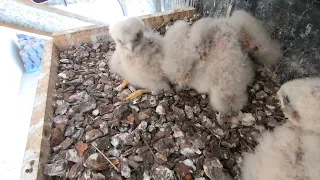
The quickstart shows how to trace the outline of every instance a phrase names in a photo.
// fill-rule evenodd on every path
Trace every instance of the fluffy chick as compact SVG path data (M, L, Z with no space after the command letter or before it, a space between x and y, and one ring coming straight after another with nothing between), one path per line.
M273 132L265 132L259 142L259 144L256 148L254 154L246 154L244 160L242 171L244 180L268 180L272 179L283 180L316 180L320 179L320 113L318 112L320 108L320 78L305 78L291 81L283 84L278 93L279 100L285 115L288 119L288 122L281 126L276 128Z
M167 31L165 39L166 51L166 56L165 60L168 64L165 71L168 72L171 79L175 77L184 77L183 81L176 80L195 89L200 93L208 93L210 97L210 101L213 108L224 115L239 111L247 103L247 92L246 94L247 85L251 83L254 75L253 65L246 53L242 51L238 38L239 32L224 18L218 19L204 18L195 22L190 29L186 23L181 21L177 22Z
M182 20L178 20L167 30L164 39L164 46L165 58L162 68L168 78L172 82L178 83L179 85L185 84L190 72L197 57L193 52L192 46L188 43L190 30L190 26L187 22Z
M281 46L276 40L272 40L269 34L265 29L262 23L257 19L252 16L247 12L243 10L238 10L233 12L232 16L229 19L230 23L236 26L241 32L240 36L240 40L243 44L246 50L261 63L268 67L270 67L278 62L282 57Z
M164 74L161 68L163 61L163 37L156 33L151 31L147 31L144 23L141 19L134 17L133 18L129 18L114 25L110 30L111 37L115 40L116 45L116 49L109 63L111 71L118 74L124 78L133 85L153 91L170 88ZM136 97L140 93L133 96ZM127 83L125 81L124 85Z

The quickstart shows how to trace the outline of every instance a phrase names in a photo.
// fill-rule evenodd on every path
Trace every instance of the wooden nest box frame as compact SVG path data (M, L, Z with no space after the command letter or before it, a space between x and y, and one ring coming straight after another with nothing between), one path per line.
M36 95L33 110L25 152L20 179L31 180L41 180L45 179L43 172L43 167L46 163L50 155L51 149L49 141L51 132L51 127L53 115L53 109L52 104L55 85L57 78L57 71L59 63L59 51L63 51L68 49L72 46L78 46L82 43L94 44L98 39L104 35L108 34L109 28L108 26L90 26L82 28L70 30L53 34L53 40L49 40L45 46L42 62L40 76L37 87ZM178 9L170 12L160 13L152 15L141 16L147 26L154 28L158 28L164 25L170 21L174 21L195 15L195 8L187 8L183 9Z

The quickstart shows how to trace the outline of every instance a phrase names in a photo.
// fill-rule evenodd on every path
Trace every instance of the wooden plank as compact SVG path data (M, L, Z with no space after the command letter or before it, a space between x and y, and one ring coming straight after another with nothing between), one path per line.
M109 28L108 24L103 26L90 26L66 31L55 33L53 33L54 42L59 49L60 50L67 50L71 46L78 46L82 43L87 43L91 44L96 42L98 39L102 39L108 36ZM172 20L174 21L177 20L182 19L185 17L192 17L195 13L195 8L185 8L183 9L179 9L168 12L160 13L149 15L141 16L147 26L151 28L157 28L167 23Z
M57 75L58 61L59 60L57 47L53 44L53 40L49 40L45 45L44 52L42 59L41 70L36 92L31 121L29 127L28 138L26 146L20 179L31 180L44 180L43 167L46 163L50 155L51 150L50 149L49 139L51 134L51 127L53 115L53 108L52 104L53 100L53 94L55 83L57 79Z
M4 22L0 22L0 26L1 26L14 29L27 32L30 33L41 35L45 36L52 37L52 33L38 30L34 29L21 26L14 24L12 24Z
M44 4L36 4L32 2L29 0L17 0L17 2L19 2L29 6L33 6L33 7L41 9L47 11L65 16L76 19L87 22L97 25L105 24L103 22L87 17L77 14L73 13L60 9Z

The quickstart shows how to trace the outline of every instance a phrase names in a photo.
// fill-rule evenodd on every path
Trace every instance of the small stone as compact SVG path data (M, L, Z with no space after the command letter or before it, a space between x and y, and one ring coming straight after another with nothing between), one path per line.
M115 147L119 146L120 144L123 145L132 145L134 140L131 134L127 133L120 133L122 134L118 134L112 137L111 140L111 144Z
M276 107L271 105L266 105L269 109L273 110L277 108Z
M148 131L151 132L153 132L155 130L155 126L153 125L149 125L148 127Z
M185 105L185 112L188 118L190 119L194 119L193 108L187 105Z
M103 150L107 150L111 148L110 138L106 136L105 137L99 138L94 141L93 142L93 143L98 149Z
M108 153L110 156L116 157L120 157L120 151L117 149L115 148L113 148L109 150Z
M156 113L158 113L160 115L166 115L166 113L165 109L162 105L158 105L156 108Z
M67 177L70 179L75 179L81 175L84 169L83 165L81 164L83 163L77 163L73 165L69 171Z
M186 179L187 176L191 176L191 172L188 166L187 166L183 163L178 163L177 165L176 163L175 170L180 176L181 177L183 178L181 179Z
M48 175L49 176L55 176L64 177L66 176L67 162L66 160L59 160L57 161L56 161L51 164L45 164L44 167L44 174Z
M95 109L97 105L95 99L89 96L90 97L86 97L82 103L80 105L80 110L82 113L89 112Z
M87 142L90 142L98 138L99 137L103 136L103 133L98 129L95 129L91 130L87 132L86 133L85 138Z
M235 153L234 156L235 160L237 164L242 164L243 160L243 159L240 153Z
M100 130L102 131L103 135L104 135L108 134L109 130L107 122L101 122L103 123L99 124Z
M75 130L75 127L73 126L68 126L66 129L64 136L69 136L73 134L74 134Z
M93 153L95 154L90 155L88 159L85 161L84 166L90 169L97 170L104 170L108 168L109 167L109 163L102 155L98 153Z
M57 127L53 129L51 133L50 141L51 147L57 146L58 145L64 141L64 133Z
M68 117L65 115L59 115L55 117L54 116L53 120L56 124L65 123L68 121Z
M164 91L164 95L168 97L171 96L175 95L174 94L173 90L169 89Z
M147 109L145 110L140 112L138 116L139 120L144 120L149 119L152 114L152 110L151 109Z
M66 153L66 157L65 159L72 162L77 163L81 163L83 160L83 158L79 156L76 150L74 149L69 149L69 151L68 149Z
M108 85L105 85L104 88L104 92L108 93L112 92L113 89L112 86Z
M134 161L137 162L142 162L143 160L143 158L142 157L138 155L133 155L135 156L129 156L129 159Z
M193 161L189 159L185 159L183 162L186 166L190 167L195 171L196 170L196 166L195 166Z
M152 176L153 179L156 180L172 180L176 179L174 177L174 172L167 168L167 167L160 165L154 165L152 168L151 172Z
M260 91L256 93L256 98L259 99L263 99L267 97L268 96L264 91Z
M253 87L254 90L256 91L260 90L260 88L259 84L255 84Z
M201 112L201 109L199 105L197 105L193 107L193 111L195 115L196 113L198 116Z
M77 153L80 157L83 157L84 153L88 148L88 144L85 143L81 141L80 141L76 143L75 146Z
M58 115L63 115L67 112L68 108L68 105L65 103L61 103L63 104L58 105L55 111L55 114Z
M104 115L111 112L113 109L113 105L111 104L108 105L106 104L99 106L99 111L101 115Z
M60 149L63 149L64 150L71 146L73 144L74 140L68 137L61 143L61 144L55 147L53 147L54 151L56 151Z
M158 151L161 152L169 149L174 147L175 144L173 138L171 137L166 137L168 138L164 138L159 140L154 144L154 148Z
M206 98L206 94L202 94L201 96L203 100L204 99Z
M241 123L242 123L243 126L251 126L255 123L255 119L252 114L253 113L244 113L242 119Z
M102 62L99 63L98 67L100 68L104 68L106 65L106 63L102 61Z
M99 113L99 109L96 109L92 111L92 115L94 116L98 116L100 112Z
M268 126L271 127L275 127L279 124L278 123L273 117L268 117L266 120Z
M173 135L175 138L184 137L184 133L181 131L177 125L175 125L171 127L173 132L174 132Z
M145 121L141 121L141 122L136 129L137 130L139 130L145 132L147 128L147 122Z
M80 129L76 132L74 133L76 134L72 135L72 138L78 141L79 140L83 138L84 133L84 129L82 128Z
M92 180L106 180L106 178L103 174L99 173L92 173Z
M82 83L84 86L89 86L94 84L94 83L92 79L89 79L85 81Z
M66 63L64 64L69 63L70 63L70 60L68 59L62 59L58 60L62 63Z
M165 153L161 153L157 152L156 154L155 152L155 157L159 160L163 162L167 162L167 154Z
M134 105L130 105L130 108L136 112L139 112L140 110L138 106Z
M157 105L157 101L155 97L153 96L152 95L149 99L150 108L151 107L156 107Z
M58 74L58 77L65 79L68 79L68 77L66 73L62 72Z
M173 105L172 108L173 112L177 115L180 120L184 120L185 116L185 114L184 110L177 107Z
M92 178L91 178L93 173L92 172L90 169L86 169L83 173L78 179L79 180L92 180Z
M209 158L205 159L205 162L203 166L204 171L207 176L212 180L217 180L215 179L219 178L219 180L232 180L232 178L226 175L224 171L223 170L223 166L217 158Z
M102 43L95 43L92 47L92 49L96 50L96 49L100 48L101 44Z
M113 118L116 118L120 120L123 120L128 117L131 113L131 111L127 104L123 104L119 106L114 109L113 114Z
M122 176L126 178L130 178L131 176L131 170L127 163L123 162L121 163L120 164L120 171Z

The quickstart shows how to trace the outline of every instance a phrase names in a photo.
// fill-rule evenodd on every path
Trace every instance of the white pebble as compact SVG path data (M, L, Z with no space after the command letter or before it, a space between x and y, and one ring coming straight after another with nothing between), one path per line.
M96 109L92 111L92 115L94 116L98 116L100 112L98 111L100 110Z

